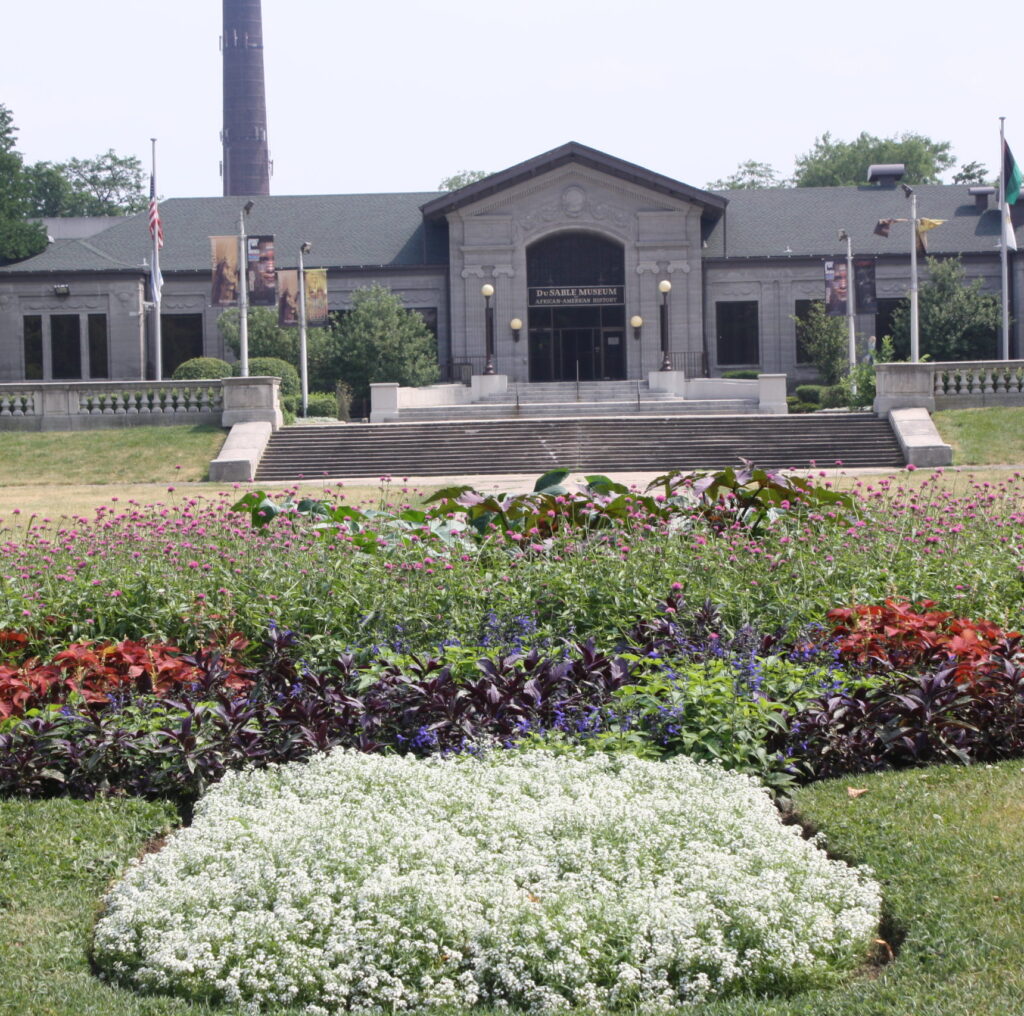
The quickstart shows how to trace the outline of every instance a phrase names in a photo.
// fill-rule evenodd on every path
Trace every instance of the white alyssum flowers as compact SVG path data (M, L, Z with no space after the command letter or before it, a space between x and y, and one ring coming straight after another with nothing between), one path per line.
M868 874L829 859L793 827L784 826L765 794L748 779L679 758L665 763L622 758L561 756L541 751L424 760L338 751L305 763L229 775L201 801L192 826L172 836L162 851L142 858L110 893L95 933L95 957L107 975L139 987L244 1003L253 1011L288 1002L317 1014L483 1004L545 1012L581 1007L653 1011L733 990L784 991L858 962L878 922L880 893Z

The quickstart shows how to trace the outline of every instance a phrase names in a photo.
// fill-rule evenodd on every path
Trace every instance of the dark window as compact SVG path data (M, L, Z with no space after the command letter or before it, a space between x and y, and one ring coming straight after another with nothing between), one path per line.
M716 305L717 345L717 361L720 366L748 365L755 366L759 364L759 342L758 301L718 301Z
M89 367L89 377L96 379L109 379L109 365L107 319L105 314L88 314Z
M587 233L560 233L533 244L527 251L527 273L529 286L625 285L623 246L615 242Z
M809 317L812 307L816 304L823 306L824 300L795 300L795 307L796 359L796 364L812 364L812 358L804 345L802 323Z
M176 368L189 359L203 356L203 325L202 314L161 314L162 377L170 378Z
M54 380L80 380L82 376L81 341L80 317L76 314L50 315L50 328L52 367L52 375Z
M43 340L42 319L41 315L28 315L23 317L24 362L25 380L43 380Z
M879 348L884 337L892 335L893 317L897 309L902 305L908 304L908 300L904 298L879 298L877 302L878 307L875 317L875 333ZM895 348L894 352L897 359L909 359L910 352L909 345L909 339L907 339Z

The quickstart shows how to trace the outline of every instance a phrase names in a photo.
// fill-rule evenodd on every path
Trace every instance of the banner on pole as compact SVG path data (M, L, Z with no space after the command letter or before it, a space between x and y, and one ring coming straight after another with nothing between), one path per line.
M854 272L855 308L856 313L877 313L878 308L876 290L875 263L874 259L866 258L862 259L854 259Z
M295 327L299 324L298 317L299 291L298 286L298 271L294 269L277 271L278 317L279 327Z
M238 256L239 240L237 236L211 236L212 276L211 302L213 306L229 306L237 304L239 289Z
M845 261L833 260L825 260L824 265L825 287L825 307L827 316L845 316L847 312L847 270Z
M305 270L305 298L306 322L308 327L326 327L328 323L328 309L327 270L323 268Z
M275 269L274 236L246 236L248 274L247 278L249 301L250 305L272 307L277 301Z

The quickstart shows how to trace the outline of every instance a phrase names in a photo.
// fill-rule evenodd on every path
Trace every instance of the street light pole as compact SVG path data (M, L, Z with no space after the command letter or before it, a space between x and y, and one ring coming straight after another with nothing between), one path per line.
M662 356L661 371L672 371L672 365L668 349L668 296L673 284L668 280L661 280L658 284L658 289L661 294L661 303L659 309L659 328Z
M311 243L307 241L301 244L299 254L298 284L299 288L299 346L301 393L301 416L306 419L308 411L308 374L306 297L304 277L304 255L311 251Z
M851 375L856 367L855 304L854 296L855 292L852 251L852 240L846 229L839 229L839 239L846 241L846 262L847 284L846 314L848 327L848 354L849 366Z
M251 200L244 205L239 214L239 326L240 352L240 376L249 377L248 350L248 256L245 218L255 205Z
M917 200L915 191L906 184L901 184L902 188L906 197L911 200L911 277L910 300L910 324L911 362L919 363L919 333L917 245L918 239Z
M484 375L492 375L496 373L494 362L494 312L490 302L495 290L493 284L486 283L480 288L485 300L485 325L486 361Z

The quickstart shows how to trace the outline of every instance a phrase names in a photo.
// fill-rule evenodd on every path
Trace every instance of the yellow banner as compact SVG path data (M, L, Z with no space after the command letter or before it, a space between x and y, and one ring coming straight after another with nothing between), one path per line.
M215 306L228 306L238 304L239 278L238 253L239 241L237 236L211 236L212 280L211 303Z
M309 327L325 327L328 323L328 308L327 269L305 269L305 282L306 322Z

